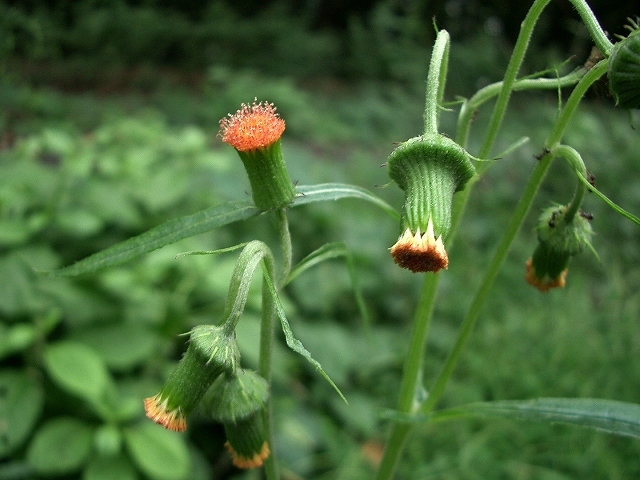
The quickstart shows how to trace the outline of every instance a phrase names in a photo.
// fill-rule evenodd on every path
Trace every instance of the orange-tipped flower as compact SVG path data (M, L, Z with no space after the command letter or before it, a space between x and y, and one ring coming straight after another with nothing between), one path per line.
M401 222L401 234L395 245L390 249L393 260L400 266L415 272L437 272L448 267L449 259L443 242L451 227L452 203L454 193L463 189L474 174L475 170L466 151L452 140L440 134L426 134L408 140L396 148L388 158L389 175L405 193Z
M222 374L233 374L239 361L239 352L234 335L230 337L221 326L200 325L191 330L189 347L175 369L168 378L158 395L144 399L144 406L147 417L166 428L175 431L185 431L187 426L186 418L197 405L213 382Z
M243 163L248 175L252 190L252 195L255 205L262 210L280 209L285 207L292 202L295 196L295 189L286 169L281 149L280 139L285 129L285 121L279 117L273 104L254 101L252 105L242 104L242 108L234 114L220 120L220 130L218 134L224 142L235 148Z
M238 369L233 377L222 376L213 384L203 403L213 419L222 423L228 440L225 445L232 456L233 464L239 468L254 468L262 466L264 460L271 454L265 433L262 416L262 411L265 407L269 396L269 388L267 382L255 372Z
M580 214L567 215L568 208L564 206L553 206L543 211L537 226L538 243L531 258L526 263L526 273L525 278L527 282L542 292L546 292L553 288L562 288L566 285L567 266L571 257L579 253L586 247L590 247L590 239L592 235L592 231L588 216Z
M220 131L218 135L222 138L222 141L243 152L267 147L280 139L285 129L285 122L276 112L276 107L271 103L261 102L257 104L257 98L252 105L242 104L241 108L234 114L220 120Z

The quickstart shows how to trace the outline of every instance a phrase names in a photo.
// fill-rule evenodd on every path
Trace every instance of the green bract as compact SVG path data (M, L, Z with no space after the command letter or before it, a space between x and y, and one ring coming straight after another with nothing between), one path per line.
M585 247L589 246L592 232L590 221L582 215L573 215L568 221L566 217L567 207L563 206L553 206L545 210L540 217L537 229L539 243L536 248L531 259L527 262L527 273L526 278L529 283L542 291L546 291L551 288L564 286L568 263L571 257L583 251Z
M401 225L401 237L391 250L395 263L414 272L437 271L448 266L448 259L443 243L451 227L453 193L463 189L468 181L473 177L475 170L466 151L454 141L441 134L426 134L410 139L399 146L392 152L388 160L389 175L405 193Z
M624 108L640 108L640 32L636 23L632 22L634 27L628 37L617 43L614 47L610 58L608 74L609 83L609 87L617 106Z

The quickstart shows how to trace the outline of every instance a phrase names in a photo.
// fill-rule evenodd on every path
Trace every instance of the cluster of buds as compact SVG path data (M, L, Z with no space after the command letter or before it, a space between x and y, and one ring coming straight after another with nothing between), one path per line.
M441 134L434 133L412 138L398 146L391 154L388 160L389 175L405 193L401 222L401 235L390 251L395 263L414 272L434 272L448 268L449 259L443 243L451 227L452 203L454 193L463 189L476 172L466 151L454 141Z
M567 266L571 257L582 251L589 246L592 233L589 215L583 214L571 215L567 219L568 206L554 206L545 210L540 217L537 227L538 244L532 256L526 263L526 277L527 282L541 291L546 293L550 288L564 287L566 282Z

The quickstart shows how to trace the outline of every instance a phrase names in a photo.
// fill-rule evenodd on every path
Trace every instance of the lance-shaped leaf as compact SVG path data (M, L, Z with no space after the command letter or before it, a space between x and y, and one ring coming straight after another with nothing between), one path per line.
M430 422L438 421L451 420L469 416L498 417L520 420L541 421L552 423L570 424L598 430L617 435L640 438L640 405L636 404L604 399L586 398L542 398L528 401L509 401L479 402L448 409L433 413L430 417ZM420 421L426 421L424 417Z
M285 285L292 281L303 272L324 261L334 258L344 257L354 292L357 305L366 327L370 327L370 321L360 286L358 280L357 274L351 253L347 248L345 242L333 242L322 246L305 257L291 270L285 282Z
M381 208L388 214L396 220L400 218L399 214L393 207L383 200L365 189L353 185L334 183L328 183L326 184L309 185L307 186L302 185L295 188L298 194L295 198L291 206L293 207L319 201L323 201L336 200L346 198L355 198L367 201Z
M92 255L69 266L54 271L42 272L52 276L74 276L94 272L105 267L117 265L182 239L206 232L225 225L252 217L259 214L260 210L248 202L230 202L203 210L199 212L168 221L137 236L133 237Z

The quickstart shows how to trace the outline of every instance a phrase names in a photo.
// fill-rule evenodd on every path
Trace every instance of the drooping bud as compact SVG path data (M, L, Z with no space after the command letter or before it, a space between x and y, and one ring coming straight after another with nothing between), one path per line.
M526 281L544 293L552 288L564 287L566 282L567 266L571 257L581 252L586 247L590 246L590 241L592 234L592 229L587 215L573 215L570 220L566 221L567 206L554 206L545 210L540 217L537 228L538 244L533 255L526 263Z
M631 25L628 27L631 31L628 37L615 44L610 57L608 73L609 87L617 106L628 109L635 109L640 108L640 28L638 23L629 19Z
M213 385L204 402L205 408L213 419L223 424L227 438L226 446L232 456L233 464L239 468L243 469L260 467L270 454L269 446L266 440L262 416L262 411L266 406L269 395L269 388L267 382L255 372L238 369L233 376L221 376Z
M201 325L194 328L190 334L190 341L187 351L167 380L160 392L156 395L145 399L144 404L146 415L155 422L170 430L179 431L187 430L186 418L199 402L216 378L223 374L232 375L235 371L239 363L239 351L234 334L228 335L221 326Z
M285 129L285 121L279 117L273 104L254 101L252 105L242 104L241 109L234 114L220 120L220 130L218 134L224 142L235 148L243 163L248 175L252 190L252 195L255 205L262 210L282 208L291 203L295 196L295 189L287 171L281 149L280 139Z
M405 193L401 224L401 234L395 245L390 249L392 257L397 264L414 272L435 272L448 267L448 256L443 243L451 227L452 203L454 193L463 189L468 181L473 177L475 170L466 151L454 141L441 134L426 134L410 139L397 147L388 158L389 175Z

